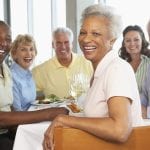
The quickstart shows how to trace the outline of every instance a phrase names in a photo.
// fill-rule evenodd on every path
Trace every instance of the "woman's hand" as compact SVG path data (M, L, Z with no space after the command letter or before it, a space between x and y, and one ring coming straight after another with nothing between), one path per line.
M48 128L45 133L44 135L43 148L45 150L54 150L54 146L53 135L55 124L56 123L52 123Z
M62 122L63 118L67 117L64 115L60 115L56 117L46 131L44 135L43 148L43 150L54 150L55 143L54 142L54 128L57 127L65 127L65 126Z

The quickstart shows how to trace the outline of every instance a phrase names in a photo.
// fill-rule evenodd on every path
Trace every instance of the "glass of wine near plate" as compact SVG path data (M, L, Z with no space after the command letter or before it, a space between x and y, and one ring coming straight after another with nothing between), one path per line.
M78 104L79 97L80 97L84 94L85 96L85 92L86 93L88 89L90 84L89 85L90 81L90 78L84 74L79 72L80 73L77 73L73 74L70 80L69 91L70 95L75 98L75 103Z

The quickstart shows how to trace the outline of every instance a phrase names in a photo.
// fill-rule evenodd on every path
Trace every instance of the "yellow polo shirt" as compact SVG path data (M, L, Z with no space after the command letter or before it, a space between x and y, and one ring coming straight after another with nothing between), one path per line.
M69 96L69 82L72 75L78 72L81 72L90 78L92 76L93 70L91 63L91 62L85 59L84 56L78 55L74 53L73 54L73 58L71 63L69 66L69 67L62 66L59 62L56 57L54 57L34 68L33 69L32 71L34 80L35 80L37 91L41 91L47 96L51 94L54 94L61 98L68 96Z

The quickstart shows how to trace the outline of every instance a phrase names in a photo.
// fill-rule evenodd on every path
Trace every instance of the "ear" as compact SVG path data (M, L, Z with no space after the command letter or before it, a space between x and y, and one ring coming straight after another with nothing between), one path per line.
M54 42L52 42L52 48L54 48Z
M110 45L113 46L113 45L116 40L116 38L114 38L110 40Z

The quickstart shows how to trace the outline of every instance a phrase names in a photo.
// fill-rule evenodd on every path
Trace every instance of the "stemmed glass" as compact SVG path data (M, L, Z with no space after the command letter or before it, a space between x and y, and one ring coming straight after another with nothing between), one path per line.
M75 103L79 102L78 101L78 98L82 95L86 93L87 89L89 88L90 78L86 75L82 73L79 72L79 73L74 74L70 80L70 95L74 97L75 99Z

